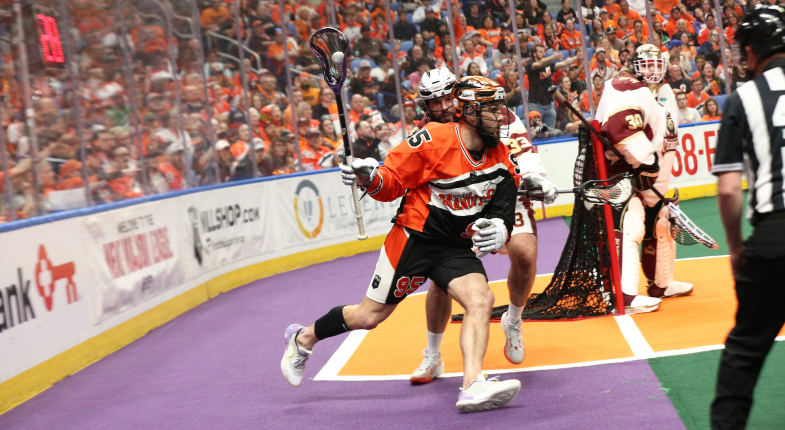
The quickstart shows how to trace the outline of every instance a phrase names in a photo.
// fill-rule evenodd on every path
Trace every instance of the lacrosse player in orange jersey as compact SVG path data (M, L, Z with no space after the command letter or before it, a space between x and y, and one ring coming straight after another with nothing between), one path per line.
M507 109L504 105L504 88L486 77L465 77L455 83L452 93L457 102L454 108L460 123L430 123L391 151L381 168L375 159L355 159L351 166L341 165L342 181L349 186L356 181L374 200L389 201L404 197L395 222L382 247L373 278L369 282L365 299L357 305L335 307L308 328L293 324L286 329L287 348L281 362L283 374L291 385L297 386L301 382L306 361L318 341L353 330L374 328L388 317L403 299L414 292L429 278L466 309L461 335L464 370L463 383L456 406L462 412L482 411L502 407L514 399L520 390L520 382L516 380L487 380L481 370L489 335L489 326L494 297L488 286L484 268L478 257L502 249L513 227L517 190L515 174L509 151L499 140L500 130Z
M528 199L520 196L515 207L515 223L510 240L505 249L511 259L511 265L508 283L510 298L509 310L502 318L502 327L506 337L504 355L512 364L520 364L523 360L525 351L520 327L522 312L531 290L536 273L537 242L534 212ZM440 353L441 341L452 311L452 301L443 290L432 286L427 293L426 302L427 328L427 345L422 362L409 378L412 383L428 383L443 373L444 367ZM556 198L555 187L544 178L545 170L522 122L510 111L502 121L500 131L501 140L508 147L519 171L525 179L525 186L546 191L546 202L551 203ZM424 75L419 88L421 104L426 116L419 126L432 121L444 123L456 121L451 91L456 79L446 67L429 71Z

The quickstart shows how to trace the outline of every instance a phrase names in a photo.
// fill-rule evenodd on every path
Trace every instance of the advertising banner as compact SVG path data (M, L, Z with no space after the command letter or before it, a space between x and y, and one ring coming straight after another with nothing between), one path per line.
M719 129L719 123L714 123L686 127L682 125L679 129L679 135L680 141L672 167L671 188L710 184L716 183L716 179L710 172L713 161Z
M86 269L86 255L83 249L78 219L70 219L5 233L0 238L0 330L0 382L72 346L77 343L91 326L89 315L90 279Z
M268 197L269 182L263 182L234 187L223 188L185 195L180 198L178 211L170 215L179 219L182 230L182 263L189 279L205 272L248 257L275 250L275 240L271 233L275 230L277 223L277 212L271 208L272 203Z
M88 266L94 288L93 319L97 323L167 289L178 286L185 278L179 263L180 257L177 245L180 241L180 226L178 222L178 199L166 199L84 217L82 222Z
M285 248L310 242L315 242L342 237L357 236L357 224L350 187L342 184L338 171L297 177L268 182L276 194L270 203L279 211L275 224L279 230L280 247ZM400 198L390 202L377 202L369 196L365 196L361 201L365 229L370 237L387 234L392 227L391 219L396 215L400 202Z

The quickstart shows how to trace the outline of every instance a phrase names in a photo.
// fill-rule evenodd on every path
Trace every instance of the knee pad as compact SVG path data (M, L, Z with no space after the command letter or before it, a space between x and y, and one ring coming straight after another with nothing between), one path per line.
M346 306L336 306L315 322L314 327L315 336L320 340L339 335L350 330L346 324L343 314L343 308Z

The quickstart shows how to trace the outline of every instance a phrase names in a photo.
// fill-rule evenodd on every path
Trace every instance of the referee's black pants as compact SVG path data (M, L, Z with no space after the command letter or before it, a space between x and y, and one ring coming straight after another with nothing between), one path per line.
M777 335L785 322L785 257L768 258L745 251L745 262L741 265L735 278L738 307L735 326L728 336L720 363L715 398L711 407L711 425L713 430L744 429L752 406L753 392L766 357L772 346Z

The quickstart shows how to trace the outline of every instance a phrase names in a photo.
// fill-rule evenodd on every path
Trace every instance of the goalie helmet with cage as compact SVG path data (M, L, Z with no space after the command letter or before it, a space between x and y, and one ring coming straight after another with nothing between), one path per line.
M430 120L442 123L455 122L454 110L450 99L453 88L456 82L456 76L445 67L441 67L436 69L430 70L423 75L419 87L419 96L421 107L428 116ZM450 108L445 108L445 98L449 104Z
M501 125L511 123L511 113L504 104L505 98L505 90L499 83L486 77L478 76L467 76L456 81L452 91L453 103L455 107L455 116L458 120L462 120L475 129L480 135L485 145L492 148L500 144ZM486 113L485 118L482 113Z
M637 48L635 52L630 59L630 62L633 66L633 72L636 77L649 84L657 84L661 83L665 75L666 68L666 64L660 53L660 49L651 44L646 44Z

